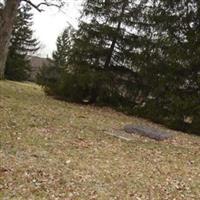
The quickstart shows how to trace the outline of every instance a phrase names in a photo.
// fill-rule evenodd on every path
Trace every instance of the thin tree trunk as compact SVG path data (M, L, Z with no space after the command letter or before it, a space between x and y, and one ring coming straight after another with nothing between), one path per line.
M5 7L1 10L0 23L0 79L4 79L5 65L6 63L9 46L10 38L11 38L12 30L15 18L16 18L17 10L20 4L20 0L7 0L6 3Z
M121 30L121 26L125 10L125 9L128 4L127 5L128 1L126 0L125 0L122 6L122 10L121 11L119 20L116 31L117 34L114 37L112 41L111 45L109 49L108 55L105 62L104 67L106 70L109 66L110 68L110 65L112 57L115 47L118 37L117 35L120 31Z

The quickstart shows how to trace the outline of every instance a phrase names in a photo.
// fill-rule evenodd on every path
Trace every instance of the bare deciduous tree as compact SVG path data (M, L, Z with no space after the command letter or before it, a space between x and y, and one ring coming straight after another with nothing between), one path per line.
M54 6L60 8L64 5L64 0L44 0L38 1L37 5L34 0L4 0L3 4L0 4L0 79L3 79L4 77L5 64L6 62L8 51L10 39L12 32L13 25L16 17L17 11L21 3L21 2L25 2L29 4L34 8L40 12L42 12L46 6L47 7Z

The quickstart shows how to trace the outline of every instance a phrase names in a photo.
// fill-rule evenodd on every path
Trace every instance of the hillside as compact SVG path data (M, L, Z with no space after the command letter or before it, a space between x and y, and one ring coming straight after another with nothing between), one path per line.
M43 58L36 56L31 56L30 59L31 70L30 79L31 81L35 81L36 79L37 74L42 66L45 64L49 64L47 63L49 62L47 58Z
M127 116L107 108L98 108L90 106L77 105L55 100L45 96L40 87L34 84L26 83L20 83L8 81L0 81L0 199L25 199L80 200L109 200L113 199L124 200L157 200L161 199L192 200L200 200L200 137L172 131L177 134L172 139L162 142L157 142L153 140L137 136L128 141L107 134L116 132L127 123L150 125L159 128L163 128L144 120Z

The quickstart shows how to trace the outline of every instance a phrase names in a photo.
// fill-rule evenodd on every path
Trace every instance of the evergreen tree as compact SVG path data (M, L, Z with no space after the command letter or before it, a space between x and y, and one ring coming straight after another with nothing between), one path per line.
M113 87L123 87L123 81L119 80L115 81L120 72L116 70L119 67L130 69L135 72L135 82L130 82L126 85L132 85L131 95L129 95L129 99L135 101L140 98L140 105L136 106L134 110L146 117L183 130L191 130L196 131L199 127L199 93L200 89L199 84L200 67L199 46L199 7L200 3L196 0L170 1L160 0L156 1L152 0L134 1L119 0L115 1L110 0L104 1L96 1L86 0L83 12L82 20L75 40L73 61L71 62L83 70L77 72L83 74L85 67L87 73L93 69L113 69L118 72L112 79ZM191 124L188 124L186 118L193 119ZM126 86L123 90L128 91ZM117 93L121 93L119 89Z
M6 64L5 75L7 79L22 81L28 79L30 71L30 67L29 54L34 52L38 50L39 48L39 44L37 40L33 37L32 22L32 18L31 7L27 4L22 6L18 9L17 17L13 28L12 35L10 42L9 51Z
M69 57L69 53L71 49L72 45L72 38L74 33L74 29L70 26L69 27L65 29L61 35L57 38L57 42L56 47L57 45L57 50L53 52L52 56L54 64L57 68L62 68L67 66L67 64Z
M60 8L64 5L64 1L60 0L40 0L36 1L28 0L3 0L0 9L0 79L4 79L5 65L8 54L9 47L9 43L11 36L15 19L16 19L17 11L20 6L22 3L26 3L32 7L33 8L40 12L42 12L44 7L48 7L52 6Z
M65 96L70 96L77 101L81 102L84 98L91 102L106 103L110 105L114 102L119 105L128 93L128 90L132 90L133 94L136 95L138 91L134 91L129 87L124 86L132 83L132 76L135 75L132 70L127 70L131 68L129 61L124 55L123 49L124 51L127 41L127 35L132 38L126 29L125 24L126 20L132 9L136 9L136 5L134 1L130 2L126 0L94 1L86 0L79 28L73 39L73 48L72 48L69 60L69 64L73 69L75 74L73 78L66 74L66 76L63 85L66 85L65 90L70 91L70 86L78 86L72 90L77 92L75 93L81 95L78 97L71 92L65 93ZM70 83L67 80L74 78L74 84ZM134 16L139 14L133 11ZM126 88L124 93L121 88ZM131 40L133 41L138 38L135 37ZM121 79L119 76L125 76ZM130 81L126 79L131 79L131 83Z
M141 75L145 81L144 87L146 90L146 106L144 108L144 115L158 121L166 124L172 127L193 132L198 131L199 127L199 116L200 110L199 106L200 93L199 95L200 87L199 81L200 79L200 61L198 44L200 41L199 1L194 0L170 1L158 0L160 1L148 1L147 11L145 14L145 18L148 23L147 28L143 26L141 29L147 35L145 35L147 43L141 43L144 47L142 53L145 61L139 65ZM186 119L191 118L189 124ZM147 98L149 95L153 98Z
M125 31L123 25L125 12L130 3L126 0L120 0L116 1L112 0L106 1L95 1L87 0L85 3L81 21L75 42L75 52L74 57L79 61L78 65L86 65L95 68L108 68L111 66L118 66L120 62L118 50L119 43L121 43Z
M48 91L52 90L52 92L59 88L58 87L58 86L61 80L61 77L65 71L70 71L70 69L68 63L69 58L72 45L72 38L74 33L74 29L70 26L69 26L62 32L60 36L58 36L56 44L56 49L57 50L52 53L52 59L49 59L49 63L51 63L47 66L43 66L38 75L38 83L44 86Z
M46 84L53 93L71 101L81 102L85 101L99 104L112 106L123 111L136 114L164 124L174 128L198 133L200 126L200 109L199 105L200 93L200 51L199 47L200 39L200 3L196 0L169 1L163 0L144 0L140 1L132 0L102 0L96 1L90 0L86 0L79 28L70 40L70 49L68 52L67 63L64 58L55 54L54 59L58 61L56 66L62 66L61 61L65 67L54 67L53 76L58 74L57 78L52 79L51 84ZM52 73L46 72L49 76Z

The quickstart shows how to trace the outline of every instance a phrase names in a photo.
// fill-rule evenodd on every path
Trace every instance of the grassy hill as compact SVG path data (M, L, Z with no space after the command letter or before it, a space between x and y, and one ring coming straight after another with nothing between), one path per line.
M34 84L5 81L0 81L0 195L0 199L26 199L79 200L133 200L141 200L145 199L154 200L164 199L189 200L200 200L200 137L189 135L184 133L176 132L176 136L169 140L162 142L157 142L143 137L135 136L129 141L114 137L107 134L116 132L125 124L130 123L151 125L158 128L163 128L144 120L127 116L107 108L98 108L89 106L77 105L55 100L45 96L40 87Z

